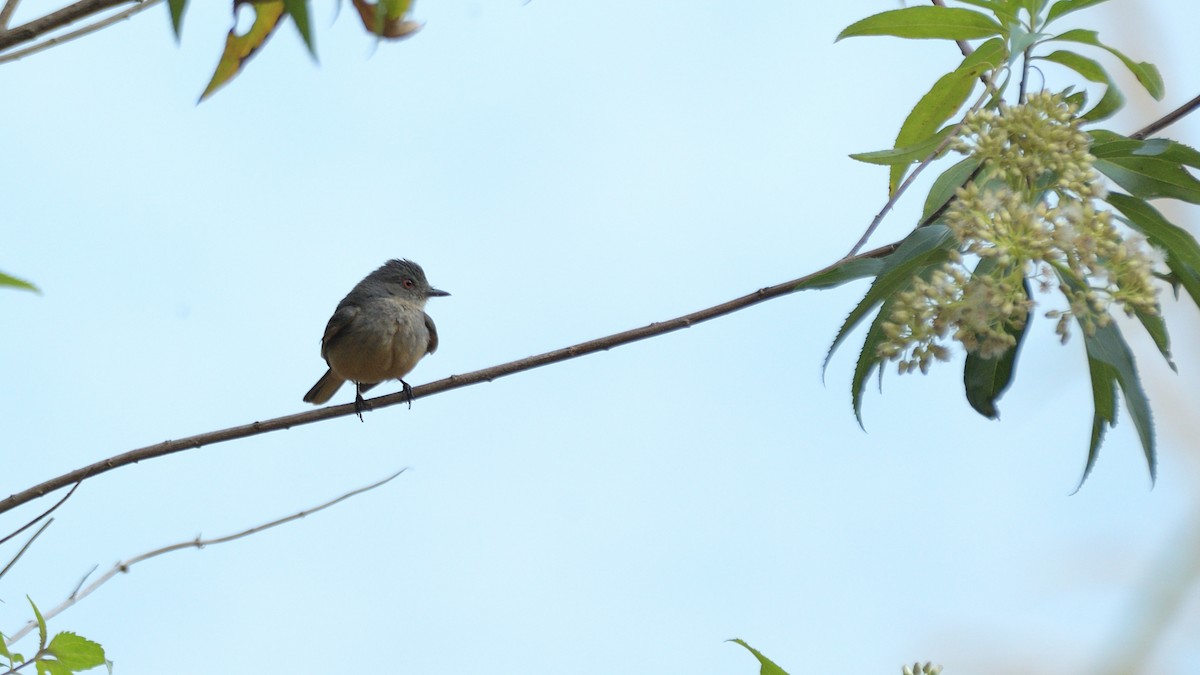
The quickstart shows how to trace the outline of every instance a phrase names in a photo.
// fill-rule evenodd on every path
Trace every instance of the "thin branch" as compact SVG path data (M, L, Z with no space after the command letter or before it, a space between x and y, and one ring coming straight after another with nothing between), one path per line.
M0 577L3 577L8 571L22 556L30 546L48 527L54 520L50 519L40 527L18 552L14 557L0 572Z
M50 508L12 533L0 540L0 546L11 539L49 515L57 509L71 497L79 486L81 482L76 482L72 489Z
M895 250L895 245L888 245L856 256L844 258L820 270L796 279L765 288L724 303L670 320L619 333L557 350L425 384L412 389L413 399L422 398L510 375L665 334L741 310L752 305L795 292L800 284L843 265L850 260L881 257ZM0 514L61 488L123 466L187 450L355 414L355 404L349 403L275 418L152 445L119 454L49 480L10 496L0 502ZM365 401L367 409L376 409L409 402L403 391Z
M80 1L34 20L0 33L0 52L16 45L32 41L45 34L76 22L115 6L142 0L80 0Z
M190 548L197 548L234 541L324 510L341 502L384 485L408 470L402 469L382 479L366 486L353 490L317 506L226 536L210 539L197 538L153 550L116 563L109 571L81 590L77 588L75 592L60 604L43 613L43 618L48 621L89 595L119 573L127 572L134 564L174 551ZM5 638L8 645L13 644L37 627L36 621L29 621L19 630Z
M959 39L956 42L961 52L964 57L968 56L973 53L973 49L967 41ZM946 6L943 0L931 0L933 5L941 7L946 7Z
M1193 112L1200 107L1200 95L1194 98L1178 108L1131 135L1131 138L1140 139L1144 139L1179 120Z
M0 55L0 64L17 60L57 45L65 43L99 30L115 23L125 20L130 17L162 2L162 0L144 0L138 4L87 26L61 35L49 38L32 46L6 54Z
M19 0L7 0L2 9L0 9L0 32L6 31L12 16L16 9L19 2Z

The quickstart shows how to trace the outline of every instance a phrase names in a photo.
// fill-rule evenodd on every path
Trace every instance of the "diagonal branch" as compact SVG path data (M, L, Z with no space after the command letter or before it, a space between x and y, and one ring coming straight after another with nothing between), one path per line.
M142 0L138 4L78 29L49 38L29 47L0 55L0 64L17 60L60 44L68 42L129 18L134 15L158 4L163 0Z
M736 299L683 316L564 348L460 375L456 375L411 389L413 398L425 397L476 384L623 345L690 327L695 324L729 314L759 303L795 292L800 284L843 265L850 260L882 257L896 249L894 244L840 260L820 270L796 279L758 290ZM0 501L0 514L61 488L126 465L187 450L339 417L355 414L355 404L349 403L281 417L165 442L125 452L46 481ZM404 391L367 400L367 409L376 409L408 402Z
M369 485L353 490L327 502L273 521L258 525L234 534L210 539L202 539L198 537L193 540L178 543L150 551L116 563L111 569L82 590L78 588L68 598L58 605L43 613L43 620L48 621L87 596L119 573L126 572L135 564L167 553L188 548L202 548L206 546L224 543L249 536L260 532L313 514L356 496L379 487L391 481L408 469L401 469L386 477ZM34 621L31 621L10 636L0 636L4 643L12 645L39 625Z
M144 0L80 0L80 1L34 20L0 33L0 51L4 50L16 45L32 41L45 34L71 24L115 6L135 2L140 3ZM16 3L10 3L14 8Z

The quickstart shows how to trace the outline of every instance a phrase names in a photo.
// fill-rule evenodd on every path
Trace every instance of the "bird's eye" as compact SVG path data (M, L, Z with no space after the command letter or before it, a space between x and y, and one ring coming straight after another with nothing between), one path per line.
M404 287L408 289L412 289L414 287L414 283L413 280L405 278L402 283Z

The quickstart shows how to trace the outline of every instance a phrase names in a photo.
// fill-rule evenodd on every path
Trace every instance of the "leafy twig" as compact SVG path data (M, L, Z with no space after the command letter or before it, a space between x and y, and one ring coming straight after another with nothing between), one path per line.
M382 479L366 486L348 492L334 499L308 509L226 536L209 539L196 538L192 540L178 543L150 551L116 563L109 571L81 590L77 589L68 598L58 605L43 613L44 619L48 621L87 596L119 573L127 572L135 564L170 552L190 548L202 548L206 546L230 542L313 514L356 496L379 487L391 481L408 469L402 469ZM37 627L37 621L30 621L19 630L6 637L6 644L13 644Z

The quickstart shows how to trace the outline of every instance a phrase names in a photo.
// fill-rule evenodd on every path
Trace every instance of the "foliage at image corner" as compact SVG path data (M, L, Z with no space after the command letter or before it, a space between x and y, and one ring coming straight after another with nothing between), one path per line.
M11 651L4 636L0 633L0 675L6 675L19 672L32 662L38 675L67 675L92 669L104 665L111 675L113 666L112 662L107 660L103 649L99 644L70 632L59 632L50 639L45 619L32 599L28 599L37 623L39 640L37 652L30 658L26 658L23 654Z
M1063 90L1060 99L1076 113L1071 126L1092 125L1115 114L1125 99L1101 63L1076 49L1099 51L1127 68L1152 98L1161 99L1166 89L1154 65L1136 61L1101 41L1096 31L1073 29L1055 33L1050 27L1058 18L1107 0L959 0L970 7L917 6L878 13L848 26L838 37L885 36L974 44L958 65L934 84L905 118L892 149L851 155L853 159L888 167L887 195L893 201L902 195L906 178L965 144L967 122L982 116L1016 114L1026 103L1029 70L1037 63L1054 63L1103 89L1103 95L1089 107L1085 91ZM936 302L913 291L935 288L956 260L995 243L969 246L947 228L965 190L988 191L1003 183L1003 167L970 153L944 171L932 185L920 222L895 250L881 259L852 259L800 287L808 289L828 288L854 279L871 278L869 290L840 326L825 363L853 330L874 313L852 377L851 406L861 424L863 395L868 379L890 361L900 361L901 372L927 369L931 360L946 360L945 341L958 339L962 325L928 327L935 336L917 345L912 330L894 321L896 315L913 323L901 299L937 313ZM1169 198L1200 205L1200 183L1188 169L1200 169L1200 152L1168 138L1140 139L1089 126L1086 135L1091 169L1119 189L1096 188L1086 204L1070 205L1071 194L1051 187L1065 178L1051 170L1020 186L1030 209L1093 208L1092 202L1107 204L1107 216L1163 254L1156 276L1179 297L1181 291L1200 305L1200 246L1190 234L1167 219L1151 202ZM1136 362L1118 324L1086 308L1076 316L1083 337L1093 398L1092 428L1080 487L1093 469L1106 431L1117 423L1117 391L1121 393L1140 441L1152 482L1156 477L1156 448L1150 403L1140 383ZM1028 299L1029 311L996 330L1012 344L1000 354L967 349L962 381L969 404L984 417L998 419L997 401L1013 382L1036 295L1034 268L1048 269L1067 298L1093 297L1097 289L1056 261L1009 260L975 255L976 268L957 273L968 282L1018 270L1021 286L1008 285L1014 297ZM1156 308L1143 305L1125 311L1144 328L1173 369L1167 325ZM1014 81L1019 85L1017 100L1010 104L1004 99ZM1057 312L1064 341L1070 329L1061 327L1072 312ZM955 118L981 86L983 91L976 103ZM914 358L914 348L928 351L922 359ZM1109 291L1116 297L1123 292L1119 285Z
M737 638L726 641L740 645L753 655L760 665L759 675L789 675L786 671L743 640ZM923 664L918 662L910 665L903 665L902 670L902 675L939 675L943 671L942 666L927 662Z
M227 34L224 49L211 79L199 99L201 103L239 74L246 62L265 44L285 17L290 17L313 59L317 58L316 44L310 17L311 0L231 0L235 25ZM365 30L379 39L397 40L413 36L422 25L408 19L414 0L351 0ZM177 39L181 36L183 20L189 0L167 0L172 28ZM254 13L254 20L244 34L238 34L236 30L237 13L242 6L248 6Z

